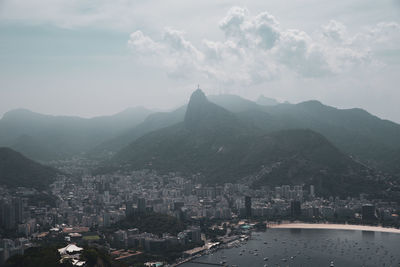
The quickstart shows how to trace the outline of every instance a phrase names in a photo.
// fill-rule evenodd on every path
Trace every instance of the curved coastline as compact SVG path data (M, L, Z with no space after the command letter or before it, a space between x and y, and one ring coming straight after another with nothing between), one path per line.
M400 234L400 229L393 228L389 228L378 226L357 225L341 224L324 224L302 223L290 223L274 224L270 223L269 225L268 223L268 228L285 229L316 229L339 230L348 230L371 231L378 232L395 233Z

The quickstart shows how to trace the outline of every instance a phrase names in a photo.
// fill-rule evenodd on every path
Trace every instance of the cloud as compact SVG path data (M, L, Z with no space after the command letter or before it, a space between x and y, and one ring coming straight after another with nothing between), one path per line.
M328 41L341 42L342 42L346 39L347 29L345 25L335 20L330 20L330 22L322 27L324 37L328 39Z
M317 43L315 43L309 35L303 31L297 30L287 30L282 32L279 42L273 52L274 58L276 61L282 64L287 68L302 76L309 77L317 77L326 75L333 72L332 66L330 64L325 50Z
M242 29L243 25L246 21L249 14L249 11L245 8L238 7L234 7L229 10L229 11L227 15L220 21L219 25L220 29L224 31L224 32L228 38L232 38L244 39L243 33L244 33Z
M276 41L280 39L279 25L275 18L267 12L263 12L255 17L253 21L253 27L255 34L256 39L256 43L263 49L270 49L275 45Z
M219 22L219 27L224 33L227 39L230 39L237 42L241 46L249 47L256 46L262 49L269 49L273 47L275 43L279 38L280 35L278 27L279 25L277 21L273 16L266 12L262 12L256 16L252 17L246 8L234 7L229 10L227 15Z
M147 49L152 51L152 55L157 57L155 62L165 68L170 76L182 78L195 74L225 84L250 85L281 78L287 75L294 75L305 78L316 78L325 76L336 75L367 66L379 59L373 58L371 51L377 48L369 43L385 43L392 39L394 32L399 32L400 26L395 23L380 23L351 37L345 25L335 20L331 20L320 28L317 33L312 35L299 29L288 29L282 28L276 18L267 12L252 15L247 8L237 7L232 7L220 21L218 26L225 36L223 41L215 41L204 39L202 43L196 46L186 39L183 32L169 28L165 29L162 38L156 41L138 32L132 34L128 43L136 55L143 57L143 46Z
M199 64L203 62L204 55L188 41L184 37L184 33L180 31L169 28L166 28L162 37L159 41L155 41L148 36L144 35L142 31L137 31L131 34L127 44L132 50L136 56L146 64L157 66L164 68L170 77L179 78L189 77L194 72L199 70L200 66Z
M135 47L136 51L140 53L149 54L156 52L162 49L162 46L156 42L155 42L149 37L144 35L142 31L138 30L138 31L132 33L128 42L129 47L130 46Z
M368 27L364 31L357 34L355 36L352 40L353 43L360 46L368 46L372 49L376 49L380 50L385 49L399 49L400 37L400 24L396 22L381 22L376 25Z

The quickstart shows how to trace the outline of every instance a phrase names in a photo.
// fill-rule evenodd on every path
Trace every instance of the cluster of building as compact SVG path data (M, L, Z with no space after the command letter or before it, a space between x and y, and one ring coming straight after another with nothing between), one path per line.
M108 227L128 216L138 216L142 213L153 212L174 216L180 219L199 219L203 218L225 220L240 218L260 218L266 220L274 220L294 218L308 220L331 220L336 219L351 220L355 218L367 219L371 221L378 219L400 223L397 214L399 210L398 203L378 200L367 200L362 197L342 199L332 197L327 200L317 196L314 186L294 185L283 185L273 188L266 186L255 189L245 184L228 183L216 186L206 186L199 183L196 177L183 177L177 173L162 175L150 170L144 170L127 173L118 173L107 175L89 175L84 166L79 166L72 176L60 176L51 186L52 195L56 200L52 203L31 204L26 200L40 192L31 189L21 188L14 192L0 187L0 228L14 232L28 240L23 242L18 239L0 239L0 256L3 261L14 253L20 253L33 238L37 238L44 230L52 228L56 225L61 225L99 229ZM165 233L162 237L142 232L138 229L121 229L113 234L111 245L116 248L140 247L145 251L156 251L175 244L183 244L201 242L201 232L199 227L192 227L175 236ZM63 171L68 172L68 166L64 166Z
M46 215L50 208L45 206L29 203L28 199L37 195L39 192L33 189L23 188L18 188L14 190L10 190L0 186L0 265L6 261L10 256L21 254L28 248L34 246L33 240L40 234L40 229L39 224L45 224L47 220Z
M21 237L22 238L17 238L13 239L5 238L0 239L0 265L5 262L8 258L14 255L19 255L23 254L24 250L28 248L33 246L33 245L29 239Z
M140 248L146 252L158 252L163 251L167 248L173 246L179 245L196 244L201 244L202 240L200 228L192 226L185 230L179 233L175 236L167 233L164 233L161 237L157 235L149 233L143 232L141 233L137 228L125 230L120 229L114 233L112 237L111 242L112 247L120 249L123 248L127 249L130 248Z
M346 220L359 219L363 217L372 220L398 221L397 213L399 209L398 203L378 200L367 200L363 197L342 199L331 197L327 199L316 197L315 187L311 185L306 187L302 185L284 185L272 188L267 186L255 189L243 184L228 183L216 186L206 186L196 183L196 179L187 179L175 173L160 175L155 172L145 170L122 174L91 176L87 175L82 177L81 183L73 183L67 179L59 179L53 186L53 194L60 196L55 214L47 217L54 218L53 224L60 223L90 227L106 227L122 219L126 216L136 216L141 213L148 212L154 212L174 216L180 219L199 218L205 218L227 220L234 218L246 218L253 217L264 218L268 220L295 218L322 220L342 219ZM374 209L374 217L366 210Z

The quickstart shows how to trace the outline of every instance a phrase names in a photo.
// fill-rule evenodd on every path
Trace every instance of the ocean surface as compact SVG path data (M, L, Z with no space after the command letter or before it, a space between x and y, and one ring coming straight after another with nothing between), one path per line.
M268 229L264 232L253 232L250 239L246 242L237 247L226 249L220 249L212 254L204 255L194 260L195 261L205 263L220 263L226 261L226 264L230 266L235 265L239 267L288 266L307 266L330 267L332 261L335 267L372 266L393 266L400 267L400 234L368 231L352 230L299 229ZM184 267L203 267L212 266L212 265L189 262L180 266Z

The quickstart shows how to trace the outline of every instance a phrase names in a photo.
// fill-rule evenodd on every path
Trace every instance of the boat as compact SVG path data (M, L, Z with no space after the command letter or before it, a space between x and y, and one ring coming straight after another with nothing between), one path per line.
M265 256L264 261L268 261L268 257L266 257Z
M334 262L332 260L330 263L330 267L334 267Z

